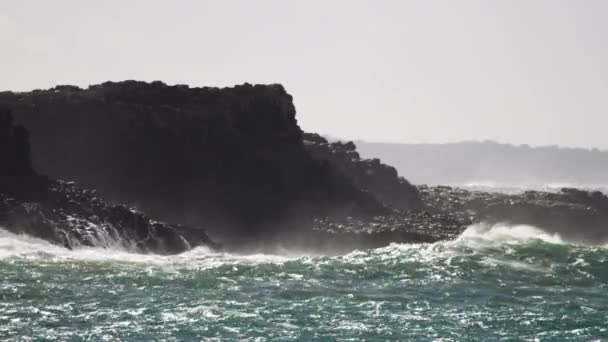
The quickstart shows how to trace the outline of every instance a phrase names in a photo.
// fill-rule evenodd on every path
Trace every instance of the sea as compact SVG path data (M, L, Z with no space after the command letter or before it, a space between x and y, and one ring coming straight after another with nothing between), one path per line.
M608 340L608 246L590 246L571 243L538 227L476 224L470 227L456 240L426 244L394 244L379 249L357 250L345 255L316 255L287 250L274 254L236 255L197 248L179 255L169 256L139 254L117 249L87 248L67 250L28 236L16 235L0 228L0 340L5 341L601 341Z

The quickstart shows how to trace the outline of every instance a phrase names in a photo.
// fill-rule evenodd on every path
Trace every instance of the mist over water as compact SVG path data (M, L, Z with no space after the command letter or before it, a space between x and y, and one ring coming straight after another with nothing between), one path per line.
M88 339L97 340L128 340L220 338L224 339L296 340L352 338L378 340L432 339L461 340L467 338L485 340L511 336L532 339L588 340L607 336L608 306L608 249L571 244L557 236L529 226L493 226L477 225L471 227L455 241L426 244L394 244L384 248L353 252L344 256L270 255L236 255L215 253L201 247L176 256L144 255L98 248L85 248L69 251L36 239L0 231L0 338L15 341L21 336L35 336L53 340Z

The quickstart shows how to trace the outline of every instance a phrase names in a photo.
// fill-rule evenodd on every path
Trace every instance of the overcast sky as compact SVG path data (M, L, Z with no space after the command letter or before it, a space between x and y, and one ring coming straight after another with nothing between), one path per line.
M544 145L551 144L608 149L608 1L561 0L447 1L278 1L113 1L48 1L0 0L0 90L29 90L63 84L89 85L109 80L133 79L199 86L225 86L243 83L282 83L294 97L300 124L304 129L341 137L390 142L442 142L489 139L519 144Z

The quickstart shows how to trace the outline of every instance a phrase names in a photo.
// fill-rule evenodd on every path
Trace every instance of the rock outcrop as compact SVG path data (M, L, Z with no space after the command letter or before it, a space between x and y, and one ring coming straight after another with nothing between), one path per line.
M368 170L384 172L396 179L393 168L363 167L365 161L357 161L351 170L346 163L335 163L315 156L304 144L302 131L297 123L292 98L280 85L243 85L230 88L190 88L186 86L169 86L159 82L150 83L126 81L117 83L110 82L83 89L71 86L61 86L43 91L0 94L0 103L13 109L17 121L31 131L34 167L51 176L70 179L89 187L94 187L110 199L131 204L157 218L182 223L209 226L223 240L233 239L250 241L258 237L266 239L278 229L285 230L286 225L297 226L313 217L383 215L390 211L378 199L386 183L374 181L381 178L363 174ZM416 207L420 203L414 188L409 187L410 193L389 198L401 208Z
M17 121L31 131L33 167L30 162L27 130L13 124L10 115L0 115L0 155L11 162L0 165L0 225L44 238L69 247L79 244L107 245L106 241L121 241L141 251L175 253L195 245L214 245L204 232L237 251L268 250L269 245L324 252L344 252L357 248L379 247L394 242L431 242L456 237L472 224L480 221L535 225L578 241L597 243L608 241L608 198L602 194L565 189L560 193L527 192L520 195L474 192L448 187L413 186L392 168L376 159L361 159L353 142L329 142L319 135L304 133L297 124L292 97L279 85L243 85L230 88L193 88L153 83L126 81L92 86L86 89L70 86L59 86L49 90L24 93L0 93L0 104L14 110ZM101 196L136 207L139 211L105 202L94 191L82 190L71 183L52 181L36 175L35 170L62 179L74 180L86 187L98 188ZM155 222L160 219L190 226L204 226L206 230Z
M316 159L330 162L331 166L352 180L357 187L372 194L375 198L386 206L401 210L418 210L422 208L422 203L417 189L404 178L400 176L394 167L384 164L378 159L362 159L356 149L356 145L352 141L346 142L330 142L320 135L312 133L304 133L304 142L307 150Z
M165 254L182 252L196 246L204 245L214 248L218 246L207 237L204 230L154 221L127 206L108 203L98 196L94 190L79 189L74 183L51 180L34 172L30 159L30 149L27 131L21 126L15 125L11 114L5 110L1 110L0 118L0 226L16 233L22 233L38 237L69 248L80 246L119 247L133 251L161 253Z
M527 191L521 194L507 194L472 191L444 186L418 186L426 210L434 214L449 214L461 221L466 220L473 222L523 224L536 226L550 233L556 233L567 240L589 244L600 245L608 243L608 197L600 191L586 191L564 187L560 192L554 193L549 192Z

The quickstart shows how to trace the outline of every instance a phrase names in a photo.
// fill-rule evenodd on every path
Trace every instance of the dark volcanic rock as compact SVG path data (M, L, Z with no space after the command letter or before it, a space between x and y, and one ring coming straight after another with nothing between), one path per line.
M72 179L84 185L97 188L103 195L120 202L132 204L155 217L174 222L196 224L207 223L224 239L250 240L260 237L267 239L276 229L283 229L286 222L296 224L301 219L330 216L384 215L389 211L373 196L384 192L388 182L375 182L379 177L365 176L365 171L382 172L397 180L393 169L371 165L363 167L367 161L357 161L351 171L345 163L338 164L311 155L304 145L303 133L297 124L292 97L279 85L243 85L230 88L190 88L186 86L168 86L160 82L150 83L128 81L117 83L109 82L84 89L68 86L28 93L7 93L0 95L0 102L12 108L18 121L31 131L34 164L37 169L53 177ZM404 181L401 187L412 191L386 196L391 202L403 208L418 206L419 201L414 190Z
M596 243L608 241L608 199L602 194L565 189L560 193L527 192L518 196L475 192L445 187L415 187L377 159L361 159L353 143L331 142L316 134L304 134L297 124L292 97L279 85L244 85L231 88L193 88L153 83L126 81L92 86L87 89L65 86L27 93L0 93L0 102L15 111L17 121L31 131L33 168L55 178L74 179L85 186L98 188L104 196L136 207L157 219L205 227L223 242L242 251L267 248L268 244L327 252L384 246L392 242L429 242L454 238L474 222L505 222L535 225L576 240ZM89 191L79 189L69 183L49 181L35 174L29 161L28 135L24 129L13 125L9 115L0 115L0 155L11 162L0 165L0 224L65 245L82 244L106 245L105 241L121 241L144 251L178 252L190 245L211 244L203 230L159 223L127 207L108 204Z
M178 225L171 225L151 220L146 216L126 206L110 204L98 197L95 190L83 190L70 183L49 180L45 177L37 175L32 169L30 161L30 151L27 131L23 127L14 125L9 111L1 111L0 119L0 226L16 233L23 233L44 239L51 242L71 248L83 245L105 247L122 247L133 251L163 253L178 253L199 245L217 247L207 236L204 230L190 228Z
M14 124L12 116L8 110L0 108L0 157L2 161L0 164L0 186L6 189L23 188L27 184L34 174L31 164L30 146L28 132L21 126Z
M347 177L351 179L358 188L369 192L378 200L384 204L400 210L414 210L421 209L422 203L417 189L404 178L399 176L397 171L394 167L381 163L379 159L362 159L356 149L356 145L352 142L337 142L329 143L327 139L317 134L311 133L304 133L304 142L307 150L312 154L315 159L328 161L332 166Z
M536 226L550 233L556 233L569 240L592 244L604 244L608 242L608 198L601 192L592 192L566 188L557 193L530 191L514 195L473 191L443 186L430 187L426 186L418 186L427 210L436 213L448 213L462 220L481 221L492 223L524 224Z
M48 181L45 188L41 188L35 196L13 197L0 193L0 226L19 234L24 233L70 248L82 246L116 247L132 251L168 254L179 253L197 246L218 247L207 236L204 230L153 221L143 214L123 205L110 204L95 196L95 191L79 189L71 183L59 181Z

